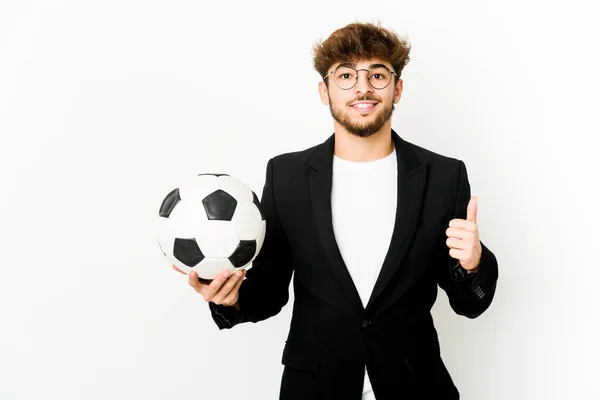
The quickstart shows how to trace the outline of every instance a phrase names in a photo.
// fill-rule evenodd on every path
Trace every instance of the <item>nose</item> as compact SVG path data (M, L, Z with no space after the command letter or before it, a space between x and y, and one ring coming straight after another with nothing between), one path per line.
M355 93L360 93L364 94L370 92L372 92L373 89L368 80L369 71L365 69L362 69L357 71L357 80L356 84L354 88ZM363 72L365 73L360 73Z

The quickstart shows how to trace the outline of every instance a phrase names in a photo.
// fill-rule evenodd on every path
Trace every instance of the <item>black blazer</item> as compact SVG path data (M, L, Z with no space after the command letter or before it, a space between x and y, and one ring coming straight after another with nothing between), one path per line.
M232 308L209 303L213 318L220 329L230 328L239 323L261 321L277 314L288 301L288 287L294 271L294 302L290 329L283 353L284 370L281 383L280 400L332 399L361 400L365 364L377 400L416 399L459 399L459 394L440 356L439 342L430 311L436 299L438 285L447 293L452 310L473 319L488 309L494 295L498 274L497 259L484 244L479 272L467 275L458 262L449 256L445 232L451 218L466 218L467 205L471 196L466 167L462 161L437 154L405 141L392 130L397 155L398 173L398 195L395 225L389 249L368 304L364 308L337 246L332 226L331 196L334 135L320 145L303 151L280 155L269 160L261 202L267 222L266 236L262 248L239 291L239 313ZM365 207L378 207L376 199Z

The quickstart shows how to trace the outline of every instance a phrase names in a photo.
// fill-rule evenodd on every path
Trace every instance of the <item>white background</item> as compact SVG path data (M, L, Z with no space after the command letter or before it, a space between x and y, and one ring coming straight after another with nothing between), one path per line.
M600 399L600 353L598 233L598 89L597 22L589 1L376 1L228 2L111 0L99 1L1 1L0 6L0 255L0 399L277 399L282 350L290 318L290 304L273 319L219 332L202 298L187 285L187 277L172 271L156 244L155 223L161 199L183 179L200 172L226 172L242 180L260 194L267 160L278 153L307 148L325 140L333 130L328 108L320 103L317 90L318 74L312 69L311 46L334 30L356 20L377 21L410 38L412 60L403 73L405 90L393 118L393 127L408 141L466 162L473 194L479 196L480 235L500 261L498 292L490 310L474 321L453 314L442 291L433 310L445 360L465 400L548 399Z

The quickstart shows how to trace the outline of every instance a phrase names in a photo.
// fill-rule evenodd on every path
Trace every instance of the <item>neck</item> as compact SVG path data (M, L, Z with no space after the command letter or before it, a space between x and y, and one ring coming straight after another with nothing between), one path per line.
M350 133L343 127L335 122L335 137L334 154L338 157L345 160L356 162L368 162L378 160L391 154L394 149L394 143L391 134L391 125L388 121L379 131L368 137L360 137Z

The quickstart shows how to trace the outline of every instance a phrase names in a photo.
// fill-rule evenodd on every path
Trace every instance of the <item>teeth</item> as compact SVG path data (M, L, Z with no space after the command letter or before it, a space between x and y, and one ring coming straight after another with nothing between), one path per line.
M368 108L372 106L372 104L368 104L363 103L355 105L355 107L360 108Z

